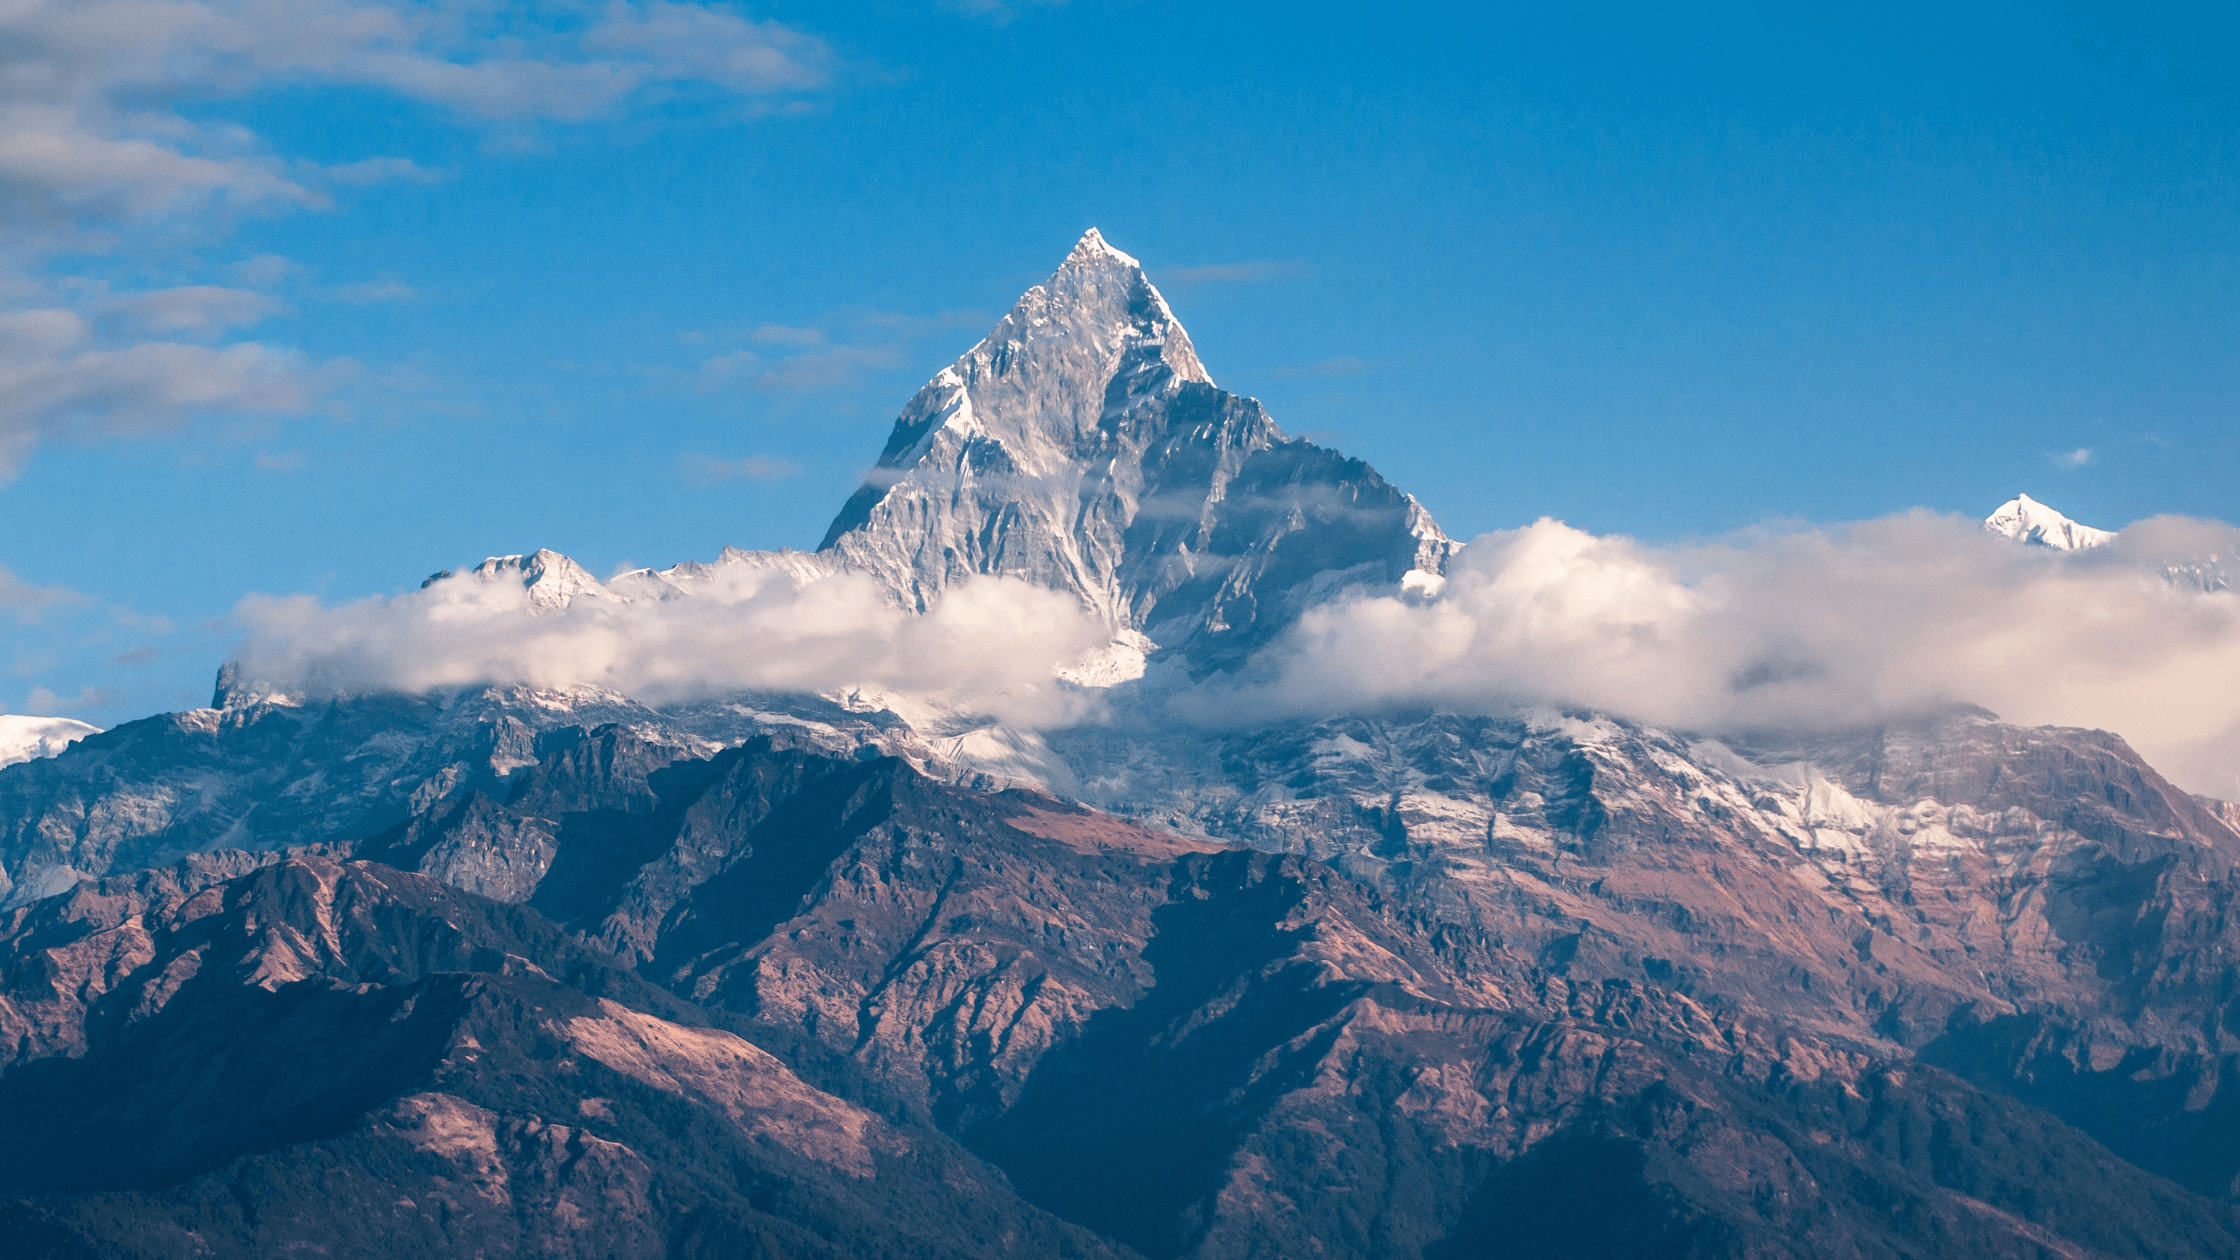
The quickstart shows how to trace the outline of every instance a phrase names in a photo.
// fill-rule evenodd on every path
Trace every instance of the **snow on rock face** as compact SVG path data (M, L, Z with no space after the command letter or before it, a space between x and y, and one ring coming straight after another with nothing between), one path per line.
M469 576L492 582L516 581L528 591L529 609L532 614L554 611L568 606L577 599L614 600L619 598L569 557L548 549L540 549L531 554L491 557L471 571Z
M930 381L904 409L877 466L832 522L819 553L881 580L904 606L923 609L944 589L976 574L1003 574L1072 593L1117 631L1137 631L1205 666L1238 661L1314 601L1349 583L1395 584L1411 569L1438 574L1455 548L1419 504L1359 461L1284 435L1258 402L1217 389L1173 313L1138 263L1090 230L1047 282L1030 289L982 342Z
M2115 533L2086 526L2072 520L2060 512L2023 494L2002 505L1983 522L1987 531L2027 544L2072 551L2104 545L2115 537Z
M99 732L101 728L68 718L0 714L0 767L59 755L73 742Z

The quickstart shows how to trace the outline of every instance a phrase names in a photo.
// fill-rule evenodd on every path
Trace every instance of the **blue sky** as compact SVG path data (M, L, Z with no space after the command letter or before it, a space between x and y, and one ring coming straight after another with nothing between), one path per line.
M1653 540L1720 534L1771 518L1842 522L1923 506L1979 516L2020 489L2109 528L2165 511L2240 521L2240 122L2232 9L1884 8L1810 17L1796 7L1430 6L1401 11L1092 0L1046 3L540 6L71 0L0 18L0 459L0 622L12 638L0 708L112 721L199 701L233 637L224 615L250 591L341 599L410 587L431 570L549 545L594 569L711 557L722 545L813 547L915 386L966 348L1092 224L1151 267L1221 385L1263 398L1284 426L1367 458L1462 537L1547 517Z

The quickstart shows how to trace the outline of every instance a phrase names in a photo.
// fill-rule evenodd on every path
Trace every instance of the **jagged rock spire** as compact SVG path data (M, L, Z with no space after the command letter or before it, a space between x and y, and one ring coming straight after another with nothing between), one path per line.
M1145 632L1174 646L1186 639L1226 644L1221 659L1262 640L1297 611L1310 578L1327 593L1336 579L1395 582L1410 568L1440 569L1453 547L1418 504L1359 462L1284 435L1257 401L1218 390L1186 333L1140 264L1091 228L1047 281L1029 290L986 338L926 385L905 408L875 469L833 522L820 548L838 563L879 576L905 605L922 608L948 586L975 574L1006 574L1072 592L1119 631Z

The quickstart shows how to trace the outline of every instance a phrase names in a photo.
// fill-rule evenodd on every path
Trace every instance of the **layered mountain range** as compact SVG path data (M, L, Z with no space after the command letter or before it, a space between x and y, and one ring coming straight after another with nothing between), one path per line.
M1598 712L1389 710L1185 728L1153 702L1161 680L1219 677L1346 591L1434 592L1457 551L1419 504L1360 462L1283 434L1257 402L1218 389L1144 270L1093 232L978 345L921 390L816 552L749 552L601 581L547 550L429 579L525 587L524 618L594 603L691 600L743 565L801 584L854 574L911 614L988 575L1067 593L1111 638L1063 683L1102 700L1097 720L1033 731L880 694L725 693L658 705L610 691L493 686L333 695L233 669L209 708L131 722L0 775L0 1116L0 1237L22 1255L1149 1256L2240 1256L2240 1046L2225 1019L2240 988L2240 807L2184 793L2108 732L2015 726L1962 706L1800 732L1664 730ZM2047 546L2093 546L2097 534L2023 497L1986 527Z

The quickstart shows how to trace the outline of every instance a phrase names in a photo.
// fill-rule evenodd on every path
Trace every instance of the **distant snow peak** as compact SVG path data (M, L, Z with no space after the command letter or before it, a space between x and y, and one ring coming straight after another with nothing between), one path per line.
M531 613L550 612L565 608L578 599L616 601L624 598L612 592L569 557L549 549L540 549L531 554L490 557L470 572L472 576L491 582L516 581L527 590Z
M73 742L98 732L102 729L74 719L8 714L0 714L0 767L56 756L60 754Z
M1988 531L2026 544L2066 551L2074 551L2104 545L2115 537L2113 532L2082 525L2053 508L2033 499L2026 494L2019 494L1985 519L1984 528Z

